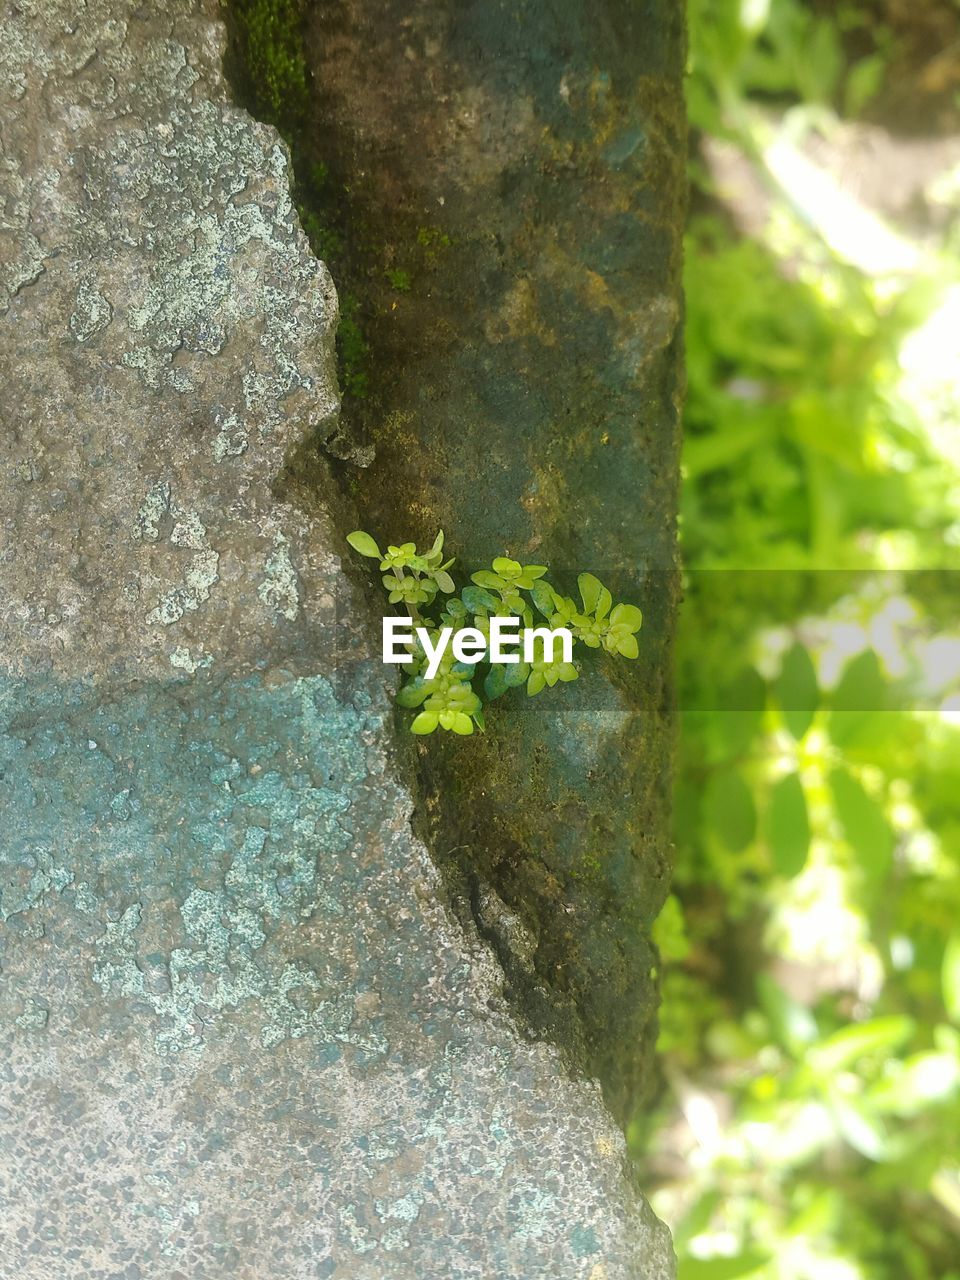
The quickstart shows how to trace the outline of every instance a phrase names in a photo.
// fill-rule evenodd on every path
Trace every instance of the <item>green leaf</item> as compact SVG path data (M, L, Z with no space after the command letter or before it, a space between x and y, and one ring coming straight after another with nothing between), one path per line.
M723 770L713 774L707 784L704 800L704 812L707 825L732 852L740 852L753 840L756 829L756 811L752 793L742 776L734 770Z
M876 95L882 85L887 68L887 62L882 54L874 53L861 58L849 69L844 90L845 116L857 116L865 105Z
M617 651L620 655L630 659L637 659L639 652L639 648L637 638L635 634L630 634L618 638L616 644Z
M581 573L578 577L578 584L584 607L584 613L593 614L604 588L602 584L594 575L587 573Z
M678 898L671 892L666 899L652 927L651 938L659 953L661 960L665 962L678 962L683 960L690 954L691 944L687 935L682 907Z
M423 735L432 733L437 727L439 722L439 716L436 712L423 711L414 719L411 725L411 732L418 735Z
M495 590L499 590L503 585L503 581L497 574L487 570L481 570L471 575L471 581L481 587Z
M896 839L879 805L865 790L860 782L844 769L837 768L830 774L830 782L836 811L846 839L853 849L862 868L873 877L880 878L889 870Z
M435 570L432 575L433 579L436 583L440 590L448 594L452 594L456 589L454 581L449 574L442 570Z
M506 665L505 670L505 683L507 688L511 688L518 687L526 681L530 672L529 664L521 662Z
M927 1052L912 1055L901 1063L890 1064L884 1076L869 1092L870 1105L877 1111L907 1117L916 1116L954 1095L960 1085L960 1060L955 1052Z
M373 537L360 529L348 534L346 540L350 546L364 556L377 559L381 559L381 553Z
M804 867L809 852L810 832L807 806L801 781L797 773L791 773L778 781L772 790L768 816L768 838L772 862L778 873L788 878L796 876Z
M786 725L793 737L798 740L804 736L813 720L818 701L818 689L816 672L808 650L797 642L785 655L779 676L774 685L774 691Z
M717 703L717 711L710 716L713 760L721 760L740 755L748 746L761 729L766 698L766 684L754 667L744 667L720 692Z
M494 700L507 692L508 687L505 676L505 669L503 665L497 664L492 666L485 678L483 684L484 694L489 701Z
M556 610L555 595L552 587L546 582L538 579L534 584L531 590L531 598L538 609L546 618L550 619Z
M839 711L858 711L882 709L885 704L885 683L876 653L870 648L855 657L846 665L832 698L833 709Z
M610 622L612 626L625 629L632 633L639 630L642 624L642 611L635 606L627 604L618 604L613 609L610 615Z
M707 1229L715 1211L724 1200L723 1192L717 1189L711 1189L699 1196L674 1229L674 1247L682 1258L685 1254L685 1246L692 1237L699 1235Z
M942 987L944 1006L952 1021L960 1024L960 930L952 933L948 939L945 950L942 967Z
M499 600L481 587L469 586L462 591L461 598L464 605L469 612L475 615L496 611L500 604Z
M434 682L425 680L418 676L404 685L397 693L396 698L398 705L407 708L413 708L421 705L434 689Z

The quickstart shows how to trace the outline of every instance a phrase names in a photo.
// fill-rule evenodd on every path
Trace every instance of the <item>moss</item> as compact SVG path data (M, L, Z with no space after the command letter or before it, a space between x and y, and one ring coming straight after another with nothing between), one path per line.
M443 250L449 249L454 244L450 236L438 228L423 226L417 228L417 245L422 249L425 263L428 267L434 267L438 264Z
M314 253L325 262L329 263L336 260L343 253L343 240L339 233L332 227L317 213L303 203L298 203L297 209L301 224Z
M309 75L304 47L305 0L223 0L229 36L227 71L242 104L256 117L276 127L291 150L295 176L294 198L300 222L315 255L327 263L340 290L343 286L341 265L346 254L344 239L336 225L337 192L333 191L327 162L310 153L309 133L310 109ZM367 395L369 376L369 346L361 326L359 300L354 294L341 292L341 315L337 338L341 387L345 396L361 399ZM393 272L392 287L405 292L411 287L407 272Z
M296 138L306 119L309 102L307 67L304 55L302 31L304 12L303 0L226 0L225 8L231 40L229 69L233 78L244 90L253 114L278 128L293 151Z
M385 274L392 288L398 292L405 293L409 292L412 287L412 278L409 272L401 269L388 269Z
M366 397L368 389L368 367L369 347L358 319L360 307L358 298L351 294L344 294L340 300L340 321L337 334L337 346L340 362L342 388L344 392L358 398Z

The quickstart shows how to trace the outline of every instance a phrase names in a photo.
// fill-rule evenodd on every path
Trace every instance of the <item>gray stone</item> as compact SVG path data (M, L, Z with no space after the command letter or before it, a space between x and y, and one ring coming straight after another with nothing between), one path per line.
M4 1273L25 1280L220 1280L415 1277L665 1278L673 1272L669 1240L632 1183L622 1140L592 1084L568 1078L553 1047L523 1038L502 996L503 975L488 950L447 912L437 872L410 828L412 801L393 760L390 700L379 665L355 657L368 618L343 584L330 492L284 498L284 462L297 447L332 430L338 408L332 341L337 301L326 269L311 256L290 204L288 158L276 135L228 103L219 71L223 36L211 4L122 0L24 0L0 8L0 369L2 388L0 595L0 965L0 1191Z

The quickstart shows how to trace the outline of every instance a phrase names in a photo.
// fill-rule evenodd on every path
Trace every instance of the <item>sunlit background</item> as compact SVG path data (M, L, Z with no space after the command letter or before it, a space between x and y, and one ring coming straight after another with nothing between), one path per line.
M687 575L678 669L682 730L677 782L677 878L657 931L662 956L661 1107L630 1132L655 1209L674 1229L682 1280L960 1280L960 503L960 6L953 0L804 3L799 0L689 0L693 193L686 263L688 372L682 535Z

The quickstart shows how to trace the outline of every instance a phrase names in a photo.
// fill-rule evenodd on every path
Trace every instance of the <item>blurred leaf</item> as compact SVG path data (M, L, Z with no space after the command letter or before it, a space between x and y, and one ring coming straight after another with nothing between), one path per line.
M859 864L869 875L879 878L889 870L895 841L894 835L879 805L864 789L861 783L845 769L835 769L829 777L836 809L845 837L855 852Z
M673 894L669 894L652 928L651 935L663 961L672 962L683 960L690 953L690 945L686 932L683 912L679 899Z
M792 999L786 991L766 973L762 972L757 976L757 986L761 1004L770 1021L772 1030L778 1042L794 1056L799 1056L805 1046L814 1042L818 1034L817 1024L809 1009Z
M678 1271L678 1280L740 1280L751 1275L766 1265L769 1260L768 1256L756 1253L744 1253L733 1257L722 1257L707 1259L685 1258L680 1260Z
M865 105L874 97L881 87L886 69L886 60L881 54L872 54L862 58L849 70L844 91L844 108L846 116L858 116Z
M781 779L773 788L768 814L768 838L772 861L779 874L789 878L796 876L803 868L806 862L809 848L810 832L806 801L799 776L795 772Z
M832 708L837 711L875 711L885 706L885 683L876 653L870 648L855 656L846 666L832 696Z
M714 1212L721 1202L722 1198L721 1193L717 1190L708 1192L697 1199L684 1216L673 1232L674 1246L679 1252L691 1237L698 1235L707 1227Z
M708 782L705 795L704 816L708 826L732 852L739 852L751 842L756 832L756 810L751 791L741 775L733 770L724 770L713 774Z
M908 1017L891 1015L847 1026L832 1034L810 1050L808 1057L809 1065L820 1075L828 1079L865 1056L879 1052L890 1053L914 1033L915 1023Z
M960 1082L960 1061L954 1053L916 1053L901 1065L895 1064L888 1075L870 1090L869 1098L871 1105L881 1112L891 1112L904 1117L916 1115L943 1101L955 1093Z
M944 1006L952 1021L960 1023L960 931L955 931L950 936L945 947L942 969L942 986Z
M774 686L775 695L780 706L784 721L793 737L798 740L804 736L813 720L818 701L818 688L816 672L808 650L799 643L795 643L785 655L779 676Z
M769 426L764 422L743 421L736 429L719 431L690 438L684 448L684 467L689 481L722 467L726 467L740 456L757 447L769 433Z
M843 54L837 29L829 17L825 16L814 22L810 40L796 50L800 64L805 69L803 82L804 95L807 99L829 104L835 95L843 64Z
M717 711L711 715L711 737L714 744L713 759L722 760L741 755L760 731L766 699L766 684L754 667L744 667L723 689L719 695Z
M838 1096L834 1093L830 1096L831 1107L839 1132L851 1147L867 1158L877 1162L883 1158L887 1143L887 1134L882 1122L859 1100Z
M832 712L829 723L829 731L832 741L839 746L851 744L869 731L872 718L887 707L887 686L882 674L877 656L871 648L854 657L847 665L831 698Z

